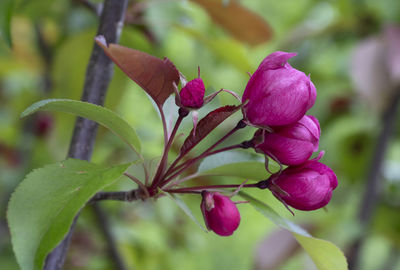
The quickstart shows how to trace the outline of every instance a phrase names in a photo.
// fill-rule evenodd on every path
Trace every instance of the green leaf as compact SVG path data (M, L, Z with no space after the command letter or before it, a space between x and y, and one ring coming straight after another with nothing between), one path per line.
M200 165L197 172L201 175L208 175L229 176L243 178L251 180L260 180L268 178L270 175L265 168L265 164L261 155L254 155L250 154L246 151L229 151L210 156L204 159ZM273 171L278 171L279 167L276 163L270 162L269 168Z
M1 0L0 5L0 36L6 43L10 48L12 47L11 28L11 19L14 8L14 4L15 0Z
M14 192L9 202L7 215L13 247L17 260L22 270L42 269L45 257L63 238L68 231L75 217L93 195L116 180L131 164L126 164L107 168L84 161L73 159L69 159L64 161L49 165L35 170L28 174Z
M344 269L348 269L347 262L345 257L341 250L332 243L328 241L316 238L304 236L300 234L293 233L294 237L310 256L316 265L319 270Z
M207 232L207 231L200 223L196 218L190 209L183 200L181 200L178 196L174 195L169 194L171 193L163 192L162 190L160 191L164 194L177 204L180 209L191 219L204 231Z
M258 211L273 222L278 226L290 231L299 243L310 256L319 270L327 270L348 269L347 262L345 257L341 250L332 243L331 242L313 237L301 227L282 217L270 207L257 199L243 192L239 192L240 196L247 200Z
M114 112L104 107L85 102L65 99L47 99L34 103L23 112L22 111L21 117L25 117L37 111L57 111L69 113L92 120L102 125L107 128L118 136L130 146L135 152L140 153L141 148L140 141L134 129L122 118Z

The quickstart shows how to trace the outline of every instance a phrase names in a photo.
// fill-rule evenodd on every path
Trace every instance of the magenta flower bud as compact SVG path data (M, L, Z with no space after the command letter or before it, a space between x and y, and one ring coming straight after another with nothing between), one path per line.
M256 149L262 152L283 164L288 165L299 165L307 161L311 157L312 153L317 151L320 137L320 128L318 120L313 116L308 116L306 115L297 122L293 124L274 128L274 133L265 132L264 139L262 143L256 146Z
M217 234L221 236L228 236L232 235L234 231L238 228L240 221L240 214L234 202L232 202L230 198L221 194L217 192L213 192L203 191L202 194L201 210L205 221L205 223L208 229L213 231Z
M306 111L312 107L316 98L316 89L310 79L304 73L293 68L286 61L298 53L289 53L277 51L266 57L255 72L251 77L247 85L242 98L242 102L246 103L243 109L244 117L253 125L262 127L269 126L278 126L292 124L299 120L305 115Z
M184 107L197 109L203 106L204 101L205 87L203 82L201 78L197 78L188 82L181 90L179 96L180 94L180 99L181 103Z
M277 198L296 209L307 211L315 210L323 207L328 204L332 195L332 191L338 186L337 178L334 172L327 166L315 160L311 160L300 166L290 167L282 171L281 175L275 175L270 178L271 180L269 187L268 187Z

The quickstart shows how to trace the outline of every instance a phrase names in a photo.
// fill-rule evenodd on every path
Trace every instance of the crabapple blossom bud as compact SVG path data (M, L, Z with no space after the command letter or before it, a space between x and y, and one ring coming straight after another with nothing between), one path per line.
M315 160L311 160L302 165L290 167L282 171L281 175L273 175L270 179L270 183L268 187L277 198L296 209L307 211L315 210L323 207L328 204L332 195L332 191L338 186L337 178L334 172L327 166Z
M316 98L316 88L308 77L302 72L291 67L286 61L298 53L289 53L278 51L271 54L265 58L250 79L246 87L241 101L244 103L243 111L245 119L253 125L262 127L269 126L278 126L291 124L299 120L305 115L306 111L312 107Z
M50 115L45 113L42 113L38 114L33 127L33 132L36 136L41 137L45 137L50 131L53 126L53 117Z
M320 137L320 128L318 120L313 116L308 116L306 115L297 122L293 124L274 128L274 132L270 133L265 131L263 143L256 145L257 152L262 152L283 164L288 165L299 165L307 161L311 157L312 153L317 151Z
M184 107L197 109L203 106L204 101L205 87L202 79L201 78L197 78L190 81L181 89L180 93L180 97L181 103Z
M205 223L208 229L213 231L217 234L221 236L228 236L232 235L234 231L238 228L240 221L240 214L234 202L227 196L222 195L217 192L213 192L203 191L202 194L201 210L205 221Z

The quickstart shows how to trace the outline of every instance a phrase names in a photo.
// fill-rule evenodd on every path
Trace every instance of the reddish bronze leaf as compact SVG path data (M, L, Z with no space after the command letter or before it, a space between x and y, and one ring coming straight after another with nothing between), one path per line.
M209 113L203 118L198 122L196 129L195 135L193 135L194 131L194 128L184 142L181 148L180 153L181 155L185 155L188 152L194 147L213 130L226 119L234 113L239 110L240 106L227 105L227 106L221 107Z
M240 41L245 42L253 46L264 43L272 37L272 29L262 17L250 10L244 7L234 0L230 0L226 5L223 0L191 0L203 7L214 21L230 33L232 36Z
M165 101L174 91L174 82L177 86L180 79L178 70L170 60L166 58L163 60L143 52L115 44L106 44L106 41L102 35L95 38L96 42L113 61L116 64L134 81L148 93L159 106L162 106Z

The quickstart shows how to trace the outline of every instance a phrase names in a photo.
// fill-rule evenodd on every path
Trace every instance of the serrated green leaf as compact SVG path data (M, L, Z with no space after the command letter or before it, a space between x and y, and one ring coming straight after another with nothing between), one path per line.
M21 117L25 117L37 111L57 111L69 113L92 120L102 125L107 128L118 136L129 145L132 149L138 153L140 153L141 148L140 141L134 129L122 118L114 112L106 108L86 102L64 99L47 99L34 103L23 112L22 111Z
M196 218L190 209L182 199L175 195L170 195L172 194L165 192L161 192L164 194L177 204L180 209L191 219L204 231L207 232L207 231L200 223Z
M343 270L348 269L347 262L345 257L341 250L332 243L328 241L312 237L309 233L299 226L281 216L269 206L244 192L240 192L239 195L249 202L255 209L273 222L278 226L290 231L299 243L310 256L319 270Z
M49 165L35 170L28 174L14 192L9 202L7 215L14 252L22 270L42 269L45 257L63 238L68 231L76 215L93 195L120 177L130 164L126 164L108 168L85 161L73 159L68 160Z
M265 170L265 164L260 155L252 155L247 152L241 151L229 151L210 156L204 159L200 165L198 169L199 175L210 175L229 176L242 178L252 180L260 180L268 178L270 174ZM269 170L275 171L279 171L279 167L275 162L270 162Z
M0 4L0 36L6 43L10 48L12 47L11 28L11 19L14 8L14 0L2 0Z

